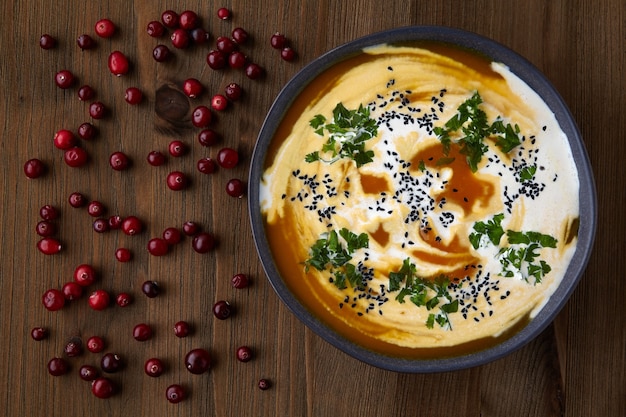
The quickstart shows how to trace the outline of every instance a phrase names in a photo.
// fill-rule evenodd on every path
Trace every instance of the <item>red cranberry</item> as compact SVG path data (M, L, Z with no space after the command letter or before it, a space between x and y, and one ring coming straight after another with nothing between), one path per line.
M228 55L228 63L230 67L230 68L237 69L243 68L245 66L247 59L244 53L243 53L239 51L234 51Z
M122 52L118 51L114 51L109 55L108 62L108 66L111 73L117 76L121 76L129 72L130 66L128 59Z
M95 91L91 86L87 85L84 85L79 88L78 92L78 96L79 100L84 101L88 101L94 98L95 96Z
M51 49L55 47L57 43L56 39L52 36L48 34L43 34L40 38L39 44L42 49Z
M61 243L58 240L51 237L46 237L38 241L37 246L38 250L42 253L48 255L53 255L58 253L61 251L62 247Z
M44 220L48 220L48 221L57 219L59 216L59 212L57 208L51 205L47 204L40 208L39 213L40 217Z
M231 15L231 13L229 9L225 7L222 7L217 10L217 14L218 18L223 19L221 20L226 20L230 19Z
M228 181L226 185L226 191L229 196L237 198L241 198L245 192L245 186L244 182L240 180L235 178Z
M68 201L71 206L75 208L79 208L84 206L86 203L86 199L84 195L78 192L75 192L69 195Z
M62 290L64 296L67 301L72 301L78 299L82 296L83 291L83 287L73 281L72 282L68 282L63 285Z
M57 289L50 289L45 291L42 297L42 302L47 310L52 311L56 311L61 309L65 304L65 298L63 292Z
M227 64L227 55L222 52L218 50L212 50L207 54L206 61L208 65L211 69L218 70L223 69Z
M174 191L178 191L182 190L186 188L189 182L187 176L183 173L179 171L174 171L169 173L167 177L167 187Z
M105 377L99 377L92 381L91 390L94 396L101 399L107 399L114 395L117 389L115 383L111 380Z
M236 353L237 359L241 362L245 362L243 363L250 361L252 358L252 350L247 346L242 346L237 349Z
M40 160L35 158L27 161L24 165L24 173L27 177L31 179L35 179L40 177L44 174L46 170L46 165Z
M192 30L199 26L199 18L197 14L193 11L189 10L184 10L179 16L179 25L182 29L187 30Z
M122 359L118 354L112 353L106 353L101 359L101 368L104 372L111 373L115 373L119 371L124 367L124 363Z
M90 382L95 380L99 376L99 372L97 368L93 366L89 365L83 365L79 370L79 375L82 380Z
M204 89L202 83L198 80L194 78L189 78L184 81L182 87L184 94L191 98L196 98L201 95Z
M118 261L123 263L128 262L132 259L132 252L127 248L117 248L115 252L115 257Z
M228 100L224 96L220 94L217 94L212 97L211 104L211 106L214 110L219 111L225 111L228 105Z
M166 161L166 158L164 154L158 151L152 151L148 153L147 159L148 163L153 166L159 166L163 165Z
M127 169L130 165L130 161L127 155L122 152L118 151L111 154L109 161L110 165L114 170L119 171Z
M153 50L153 57L155 61L159 62L163 62L167 61L171 58L172 54L169 48L165 45L157 45Z
M130 104L132 105L136 105L140 103L143 99L143 93L139 88L135 87L130 87L125 90L125 101Z
M187 147L184 142L183 142L179 140L175 140L169 143L168 150L171 156L175 157L179 157L184 155L187 151Z
M204 29L200 27L198 27L190 31L191 40L192 39L194 43L200 45L206 43L210 38L210 34Z
M97 35L103 38L109 38L113 36L115 32L115 24L111 20L104 18L106 19L101 19L96 22L95 27L95 31Z
M167 27L173 29L177 28L179 24L179 16L175 11L171 10L167 10L162 13L161 18L162 23Z
M62 89L66 89L70 88L74 84L75 78L71 71L67 70L61 70L55 74L55 82L58 87Z
M213 307L213 313L215 317L221 320L225 320L229 318L230 317L232 313L232 309L230 304L227 301L221 300L215 303Z
M167 254L169 250L169 246L165 240L161 238L153 238L149 240L147 245L147 249L150 254L154 256L163 256Z
M271 387L271 383L269 380L265 379L260 379L258 382L258 386L260 390L266 390L270 388Z
M296 58L296 54L294 50L290 47L286 47L281 50L281 58L286 61L292 61Z
M55 147L62 150L66 150L71 148L76 145L76 138L73 132L69 130L65 129L61 129L55 133L53 140Z
M237 151L231 148L222 148L218 153L217 157L217 161L220 166L224 168L229 169L234 168L237 164L239 159L239 155Z
M95 232L100 233L104 233L109 231L110 229L109 225L108 220L101 218L94 220L93 224L93 228Z
M52 222L45 220L41 220L43 221L38 222L36 228L36 232L39 236L44 237L49 237L55 235L57 230L56 224Z
M75 282L84 287L88 286L94 283L96 279L96 272L93 266L86 264L82 264L77 266L74 272L73 277Z
M174 333L177 337L182 338L186 337L190 334L191 328L188 322L184 321L178 321L174 326Z
M204 254L214 249L216 244L213 235L207 232L200 232L193 237L192 243L192 249L198 253Z
M48 363L48 372L53 376L61 376L69 372L70 367L68 362L62 358L56 357L51 359Z
M101 102L94 102L90 104L89 109L89 113L92 118L98 120L98 119L102 119L106 116L107 112L107 109L105 105Z
M206 158L201 158L197 163L197 167L198 171L204 174L211 174L215 172L217 167L216 163L210 158L208 157L204 157Z
M173 385L168 386L166 390L166 397L169 402L174 404L182 401L185 399L186 395L184 388L180 385L176 384L171 384Z
M111 230L116 230L121 229L123 221L122 217L119 215L113 215L108 218L107 222Z
M86 34L81 34L77 39L77 44L81 50L86 50L95 48L97 46L96 42L90 35Z
M140 323L135 326L133 330L133 338L138 341L145 341L149 340L152 336L153 332L151 327L148 324L144 323Z
M109 293L104 290L100 289L93 292L89 297L89 305L93 310L100 311L106 309L110 304L110 297Z
M76 357L82 355L83 349L82 340L78 337L72 337L66 344L64 348L65 354L69 357Z
M287 41L286 37L282 34L278 32L276 32L271 36L270 40L270 44L272 48L277 49L282 49L287 46Z
M243 28L239 27L238 27L234 29L233 30L231 35L234 40L234 41L241 45L245 43L247 43L246 42L248 38L248 34Z
M85 122L80 125L78 129L78 133L79 137L85 140L90 140L94 138L97 134L97 128L89 122Z
M159 377L164 371L164 364L160 359L156 358L151 358L146 361L144 366L144 370L147 375L151 377Z
M245 73L248 78L254 80L258 79L263 76L264 72L263 68L257 64L255 63L249 63L245 68Z
M149 298L154 298L158 296L160 292L160 288L158 284L154 281L145 281L142 285L142 292Z
M191 39L188 31L181 28L174 30L170 37L173 46L179 49L184 49L188 47Z
M88 204L88 206L87 210L89 215L93 217L98 217L103 216L106 210L104 206L101 202L97 201L93 201Z
M119 293L116 297L116 303L118 306L123 308L126 307L132 303L132 298L130 294L126 293Z
M185 235L189 236L193 236L199 233L201 229L199 225L196 223L192 221L188 221L183 224L183 231Z
M147 28L147 32L149 36L157 38L163 36L165 32L165 28L161 22L157 21L152 21L148 23Z
M121 230L127 235L132 236L141 233L143 229L143 224L139 218L135 216L128 216L123 220Z
M202 374L206 372L210 369L211 365L211 355L207 350L200 348L190 350L185 357L184 362L187 370L193 374Z
M212 114L210 109L207 106L201 105L195 108L192 114L192 124L197 127L202 128L208 127L212 120Z
M40 341L46 339L48 336L48 331L46 328L40 327L36 327L31 330L31 337L36 341Z
M163 232L162 236L165 241L168 245L174 245L179 243L182 239L182 234L180 230L174 227L167 227Z
M221 136L215 131L211 129L207 128L201 131L198 135L198 140L201 145L206 147L214 145L221 139Z
M71 148L66 150L64 154L64 160L67 165L74 168L81 167L85 165L88 161L88 154L84 149L77 146Z
M101 337L97 336L92 336L87 339L86 345L88 350L93 353L98 353L104 350L105 345L104 341Z
M249 286L249 279L247 275L245 274L240 273L234 275L231 280L232 285L234 288L241 289L245 288Z
M219 36L216 40L216 45L217 49L227 55L231 53L236 50L237 46L237 44L231 39L225 36Z

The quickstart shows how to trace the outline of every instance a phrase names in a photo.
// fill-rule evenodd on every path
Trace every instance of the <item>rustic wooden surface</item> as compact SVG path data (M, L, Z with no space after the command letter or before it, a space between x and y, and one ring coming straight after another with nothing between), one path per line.
M429 1L255 1L139 0L77 1L9 0L2 3L0 128L1 239L0 250L0 382L0 411L7 416L149 415L154 416L526 416L626 416L625 220L626 88L626 4L623 0ZM230 177L246 179L249 159L263 118L281 87L304 65L333 47L371 32L407 25L450 25L487 35L525 56L546 74L568 103L581 129L594 168L599 197L599 224L595 251L579 287L556 320L540 337L510 356L479 368L434 375L406 375L375 369L346 356L307 330L279 301L264 276L256 256L247 217L246 200L227 197L223 186ZM221 116L214 127L224 135L222 145L204 149L195 140L196 129L183 129L180 138L190 145L190 153L159 168L149 167L144 158L151 149L166 150L171 137L154 130L154 90L165 81L180 81L188 76L201 79L213 94L233 80L243 85L246 97ZM198 11L214 39L241 25L253 36L245 50L268 71L264 80L250 81L239 71L213 72L204 62L208 46L177 52L174 63L156 64L150 54L157 41L146 35L145 27L166 9ZM96 399L76 373L81 363L96 364L98 355L86 354L72 361L72 374L56 378L47 375L47 359L61 354L65 340L72 335L86 336L104 335L109 349L125 356L128 368L113 377L121 386L120 394L108 400ZM65 66L97 90L97 97L111 108L111 116L98 122L100 137L83 145L92 157L88 167L73 170L63 164L61 151L54 149L51 136L60 128L74 129L89 118L86 103L78 101L75 88L64 92L53 84L53 74ZM70 280L74 266L84 262L95 264L102 275L96 286L113 292L128 291L136 297L132 306L97 312L88 309L85 298L53 314L41 306L41 293ZM220 238L217 251L202 256L193 252L188 239L161 259L146 254L146 241L169 226L179 226L186 220L196 221ZM145 220L147 231L132 238L117 232L94 234L88 214L69 206L66 199L73 190L105 203L109 214L136 215ZM61 255L44 256L36 250L38 208L49 203L61 209L59 237L66 244ZM238 148L243 159L236 168L206 177L195 171L195 160L214 155L223 144ZM108 16L120 29L112 40L99 40L97 49L81 52L74 41L82 33L94 34L94 22ZM207 347L215 357L213 370L202 376L191 375L182 367L182 356L192 347ZM105 59L114 48L124 51L133 62L132 73L119 79L108 74ZM267 42L276 30L285 33L298 53L297 62L285 63ZM176 168L189 173L193 182L188 190L176 193L165 188L165 175ZM42 158L51 169L44 178L29 181L22 173L23 162L32 157ZM235 317L220 323L209 312L214 300L229 299L237 308ZM143 361L153 355L167 360L168 371L156 380L143 375ZM186 385L191 397L176 406L166 402L163 391L172 382ZM130 171L116 172L108 167L108 155L119 149L135 161ZM132 327L138 322L152 323L156 332L154 339L140 344L131 338ZM125 87L141 86L148 99L135 108L123 102ZM138 287L146 279L156 280L164 287L164 295L147 300ZM182 318L194 324L195 334L182 340L173 336L171 325ZM228 279L239 271L251 275L254 284L247 290L233 290ZM251 363L237 363L233 351L242 343L253 347L257 356ZM112 254L119 245L132 248L135 260L126 264L117 263ZM60 43L56 49L44 51L37 44L42 33L54 34ZM37 343L30 338L30 328L41 325L52 330L49 339ZM231 21L219 21L215 13L221 5L234 10ZM258 378L269 378L274 385L263 392L256 385ZM197 101L208 103L210 94Z

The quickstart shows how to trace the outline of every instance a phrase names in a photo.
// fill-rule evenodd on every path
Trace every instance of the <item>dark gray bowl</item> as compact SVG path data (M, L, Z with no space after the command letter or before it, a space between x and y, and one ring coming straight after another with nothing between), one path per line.
M541 333L553 320L567 301L581 278L592 251L596 228L597 206L596 190L592 171L580 133L570 112L560 95L540 71L524 58L493 40L468 32L452 28L429 26L399 28L366 36L333 49L310 63L288 82L276 99L264 122L253 154L249 179L249 211L255 243L263 266L269 280L279 297L302 322L322 338L344 352L368 364L392 371L422 373L452 371L484 364L502 357L522 347ZM298 95L314 78L333 65L359 53L365 47L386 43L390 44L424 40L445 42L475 51L497 62L501 62L538 93L551 109L569 140L580 181L580 224L576 252L560 285L542 310L522 329L498 345L466 355L436 359L409 359L387 356L364 348L343 337L313 315L291 292L279 274L266 238L264 223L259 204L259 186L268 147L286 111Z

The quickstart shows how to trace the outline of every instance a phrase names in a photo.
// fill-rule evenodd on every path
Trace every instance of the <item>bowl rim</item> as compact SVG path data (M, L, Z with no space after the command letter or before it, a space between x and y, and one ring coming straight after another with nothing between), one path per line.
M496 41L481 35L461 29L442 26L404 26L364 36L331 49L306 65L282 88L269 110L261 128L252 155L248 185L248 209L256 249L266 276L277 295L290 311L312 331L338 349L361 361L386 370L410 373L427 373L459 370L481 365L497 360L519 349L537 337L554 319L569 299L584 273L593 249L597 224L597 193L591 165L580 132L572 115L564 100L546 76L522 56ZM579 175L579 221L578 243L572 259L560 284L536 316L522 329L501 343L485 349L458 356L432 359L411 359L395 357L372 351L353 342L339 334L312 314L291 292L282 279L275 265L264 231L264 222L259 203L259 185L267 150L277 128L281 122L285 111L308 84L321 73L339 62L361 53L364 48L381 44L394 44L412 41L436 41L455 45L478 53L492 60L503 64L538 93L552 111L567 137Z

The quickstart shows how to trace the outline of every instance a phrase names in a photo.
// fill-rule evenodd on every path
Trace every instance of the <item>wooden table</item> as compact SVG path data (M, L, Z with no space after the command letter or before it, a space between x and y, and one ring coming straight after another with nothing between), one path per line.
M0 104L1 147L0 354L5 362L0 368L0 408L6 416L83 416L87 415L212 416L622 416L626 415L626 315L624 311L626 256L625 188L626 120L626 4L623 0L429 1L228 1L224 2L113 0L99 2L12 0L2 2L3 28L0 36L2 97ZM443 374L409 375L379 370L348 357L306 329L280 302L265 277L257 259L248 221L246 200L229 197L223 189L230 178L246 179L252 149L266 113L279 90L298 70L327 50L368 33L401 26L434 24L458 27L491 37L525 56L547 75L568 103L582 132L598 182L599 219L596 248L581 283L552 326L527 346L505 358L477 368ZM199 78L209 91L191 104L206 104L230 82L240 83L246 94L212 125L223 137L219 144L205 149L196 141L197 129L156 120L154 113L155 90L167 82L179 83L187 77ZM47 375L47 360L61 354L69 336L103 335L109 351L119 352L127 361L126 370L113 376L122 390L108 401L95 398L77 374L80 364L97 364L100 356L89 352L70 360L73 372L60 378ZM152 49L159 41L146 35L146 24L167 9L197 11L212 36L209 45L176 52L174 61L160 65L152 59ZM46 312L40 300L44 291L71 281L74 268L83 262L95 265L100 273L96 288L133 294L134 302L124 309L115 306L99 312L89 309L86 296L57 312ZM62 128L74 130L88 120L88 104L77 99L77 86L90 84L111 111L105 119L93 121L100 131L98 138L80 144L91 155L87 167L72 169L64 164L62 151L53 148L53 133ZM213 71L204 63L208 48L239 25L252 35L244 50L267 71L263 80L249 80L240 70ZM149 239L192 219L219 239L218 249L205 255L193 252L189 237L163 257L150 256L145 249ZM144 233L126 237L121 231L96 234L85 208L73 209L66 200L74 190L105 204L108 215L136 215L146 223ZM60 209L58 238L65 244L60 254L46 257L36 250L39 207L49 203ZM242 158L237 167L207 176L196 171L196 160L206 156L215 157L222 145L238 149ZM119 30L113 39L97 39L97 49L80 51L75 39L84 32L95 36L94 23L103 16L114 20ZM184 353L195 347L209 348L215 359L211 372L199 376L188 373L183 366ZM189 153L158 168L147 165L146 156L152 149L167 152L169 142L177 138L189 146ZM132 62L131 73L117 79L106 68L107 55L116 48L126 53ZM269 44L270 36L277 31L284 33L299 56L295 62L284 62ZM25 160L40 157L50 168L44 178L28 180L21 171ZM166 188L165 175L179 169L190 176L191 187L177 193ZM55 71L69 67L79 79L73 90L60 90L53 83ZM168 404L163 393L171 383L183 383L191 396L179 405ZM143 374L143 361L152 356L164 359L168 371L157 379ZM217 299L230 300L236 315L225 321L216 320L210 310ZM121 150L132 158L132 168L118 173L109 167L108 156ZM131 338L134 324L151 323L156 335L145 343ZM133 107L124 102L124 90L131 85L144 90L144 103ZM139 288L145 280L156 280L164 291L155 299L146 298ZM178 319L192 322L194 334L179 340L171 329ZM240 291L231 287L230 278L238 272L250 275L253 285ZM242 364L235 359L235 349L242 344L254 348L255 360ZM37 44L42 33L50 33L60 41L57 49L43 50ZM118 263L113 256L117 247L128 247L135 253L132 262ZM29 333L35 325L50 328L49 339L35 343ZM220 21L215 12L223 5L233 10L232 20ZM259 379L268 378L273 386L265 392L256 387Z

